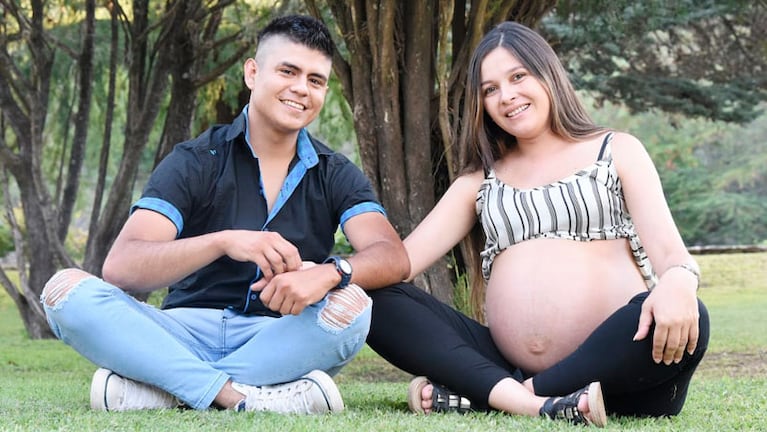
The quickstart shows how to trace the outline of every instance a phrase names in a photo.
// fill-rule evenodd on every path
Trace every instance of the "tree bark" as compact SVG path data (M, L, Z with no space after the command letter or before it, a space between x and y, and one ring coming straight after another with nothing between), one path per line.
M88 133L90 127L89 120L92 100L93 76L94 39L95 29L95 0L86 0L85 5L86 16L83 25L83 35L82 46L78 61L79 83L78 109L74 121L74 135L68 168L66 172L66 181L58 212L58 238L63 243L66 239L74 207L79 189L81 170L85 156Z
M119 4L111 3L109 8L110 14L110 49L107 97L105 104L106 110L104 118L104 131L99 159L99 166L94 193L94 197L92 205L88 232L92 233L97 230L101 212L104 192L106 185L106 180L111 144L111 139L115 107L116 78L118 65L119 21ZM94 247L95 236L89 235L86 245L83 268L93 274L101 274L101 262L91 251Z

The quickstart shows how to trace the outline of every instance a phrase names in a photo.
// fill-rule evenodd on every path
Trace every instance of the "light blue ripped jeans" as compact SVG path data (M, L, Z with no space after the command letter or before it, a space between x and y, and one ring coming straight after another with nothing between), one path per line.
M289 315L279 318L242 315L230 310L187 308L162 310L138 301L120 289L96 277L75 269L66 269L54 275L44 289L41 298L51 328L56 336L92 362L126 377L158 387L172 394L194 409L207 409L228 380L249 385L267 385L293 381L314 369L319 369L333 375L354 357L363 346L370 326L371 302L362 289L353 284L342 290L333 290L321 301L308 307L299 315Z

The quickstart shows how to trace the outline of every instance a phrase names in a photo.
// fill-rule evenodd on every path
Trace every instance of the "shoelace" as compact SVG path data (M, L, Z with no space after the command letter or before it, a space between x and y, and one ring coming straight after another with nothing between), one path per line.
M246 396L246 406L255 406L281 412L292 412L296 413L309 412L311 399L307 397L313 383L308 380L300 380L292 383L275 386L252 387Z

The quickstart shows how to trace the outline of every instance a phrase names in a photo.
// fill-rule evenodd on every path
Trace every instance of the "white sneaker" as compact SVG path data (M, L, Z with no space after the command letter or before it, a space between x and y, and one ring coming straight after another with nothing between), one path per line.
M289 414L322 414L332 412L340 412L345 408L340 392L331 377L323 371L315 370L295 381L277 385L265 386L253 386L236 383L232 383L233 389L247 396L234 408L238 411L268 411Z
M181 403L174 396L156 387L125 378L107 369L101 368L95 372L92 380L90 397L92 409L104 411L124 411L148 409L177 408Z

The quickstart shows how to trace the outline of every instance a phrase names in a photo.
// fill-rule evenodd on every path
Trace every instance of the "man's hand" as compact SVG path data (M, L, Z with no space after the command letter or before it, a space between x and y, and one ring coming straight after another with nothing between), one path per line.
M262 278L251 286L251 291L261 291L260 298L266 307L283 315L298 315L308 306L321 300L334 285L333 276L337 272L330 273L327 266L319 266L311 262L303 262L300 270L277 274L269 280Z
M224 252L232 259L243 262L249 261L258 265L265 280L271 280L274 275L295 271L301 268L301 259L298 249L292 244L283 238L279 233L266 231L234 230L227 232Z
M634 337L634 341L644 339L648 334L654 320L655 323L652 356L654 361L658 363L662 362L667 365L681 361L685 351L692 354L697 346L699 333L698 321L699 317L698 305L694 287L688 289L689 285L675 279L677 275L664 277L663 283L659 282L643 304L637 331Z

